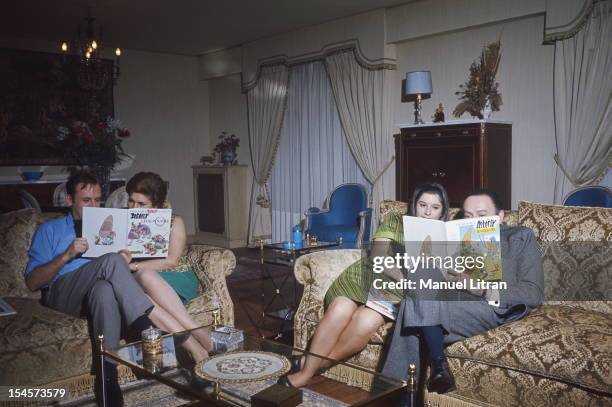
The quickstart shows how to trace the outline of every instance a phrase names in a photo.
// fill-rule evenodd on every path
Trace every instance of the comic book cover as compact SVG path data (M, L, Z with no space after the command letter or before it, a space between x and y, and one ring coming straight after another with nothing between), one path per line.
M154 258L167 257L171 224L171 209L154 209L142 208L128 209L106 208L83 208L83 237L88 239L89 247L82 257L97 257L110 252L116 252L122 249L128 249L134 258Z
M146 209L128 209L128 216L127 247L135 258L145 257L167 257L168 253L171 223L171 209Z
M446 223L448 241L456 241L461 242L460 247L461 256L468 257L473 257L480 256L484 258L484 268L478 268L474 267L465 271L474 279L487 280L502 280L502 272L500 238L500 219L497 215L496 216L484 217L458 220Z

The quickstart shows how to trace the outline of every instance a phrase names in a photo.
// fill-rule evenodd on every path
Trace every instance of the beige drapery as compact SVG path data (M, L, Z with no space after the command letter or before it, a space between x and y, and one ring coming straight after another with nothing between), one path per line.
M340 118L347 140L352 152L364 175L372 185L371 206L373 210L372 219L373 229L378 225L380 203L384 198L383 194L385 178L383 175L392 167L393 159L393 142L391 122L391 116L392 96L390 90L394 86L391 71L387 69L370 70L361 66L355 57L354 51L350 50L326 56L325 60ZM387 189L393 189L389 185Z
M267 183L269 178L277 149L287 97L288 69L285 65L263 66L256 86L247 92L247 100L249 135L249 139L251 154L251 162L254 176L251 195L248 240L249 245L255 245L261 240L271 239L271 217L270 196Z
M612 0L596 2L582 28L569 38L560 39L555 42L554 75L554 100L556 152L554 159L557 164L554 203L561 203L565 195L575 188L596 183L605 173L612 158L612 52Z

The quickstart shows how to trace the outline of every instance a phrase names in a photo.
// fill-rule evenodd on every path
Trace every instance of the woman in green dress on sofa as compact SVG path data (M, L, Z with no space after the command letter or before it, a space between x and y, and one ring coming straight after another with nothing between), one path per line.
M316 329L310 344L310 352L335 360L344 360L364 349L371 337L385 322L384 316L365 305L372 280L372 273L366 271L360 260L351 265L341 273L329 288L325 296L325 314ZM410 215L432 219L447 220L449 205L446 191L442 185L435 183L424 183L415 188L410 207ZM289 375L280 377L279 383L293 387L303 387L320 369L329 367L329 362L320 358L299 356L292 358L292 368ZM377 242L404 243L402 215L391 213L385 217L372 239ZM397 303L403 299L403 292L397 291L393 293ZM380 250L385 248L378 246L372 250Z
M188 302L197 296L199 292L199 282L190 265L179 262L186 246L187 235L184 222L180 216L173 214L169 242L168 254L166 258L138 261L132 261L129 265L136 279L145 292L160 311L160 316L154 322L157 327L169 332L178 332L198 328L197 323L191 318L185 306ZM128 208L163 208L166 201L167 191L166 184L159 175L151 172L141 172L131 177L126 186L126 191L129 195ZM195 330L193 336L183 343L196 363L207 358L212 346L210 337L205 330Z

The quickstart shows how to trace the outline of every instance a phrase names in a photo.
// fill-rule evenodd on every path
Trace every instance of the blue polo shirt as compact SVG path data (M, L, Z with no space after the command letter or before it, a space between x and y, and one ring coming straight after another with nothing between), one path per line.
M26 277L35 268L41 265L48 263L66 251L69 246L76 237L73 215L69 215L41 224L35 234L29 252L29 259L25 273ZM54 277L51 283L55 282L59 277L75 270L91 260L78 257L65 264ZM40 288L45 288L49 285L45 285Z

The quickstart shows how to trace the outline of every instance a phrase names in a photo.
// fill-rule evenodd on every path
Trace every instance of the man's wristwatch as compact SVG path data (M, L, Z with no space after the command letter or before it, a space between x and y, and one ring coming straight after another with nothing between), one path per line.
M134 272L135 271L137 272L139 269L139 263L137 262L135 262L134 268Z

